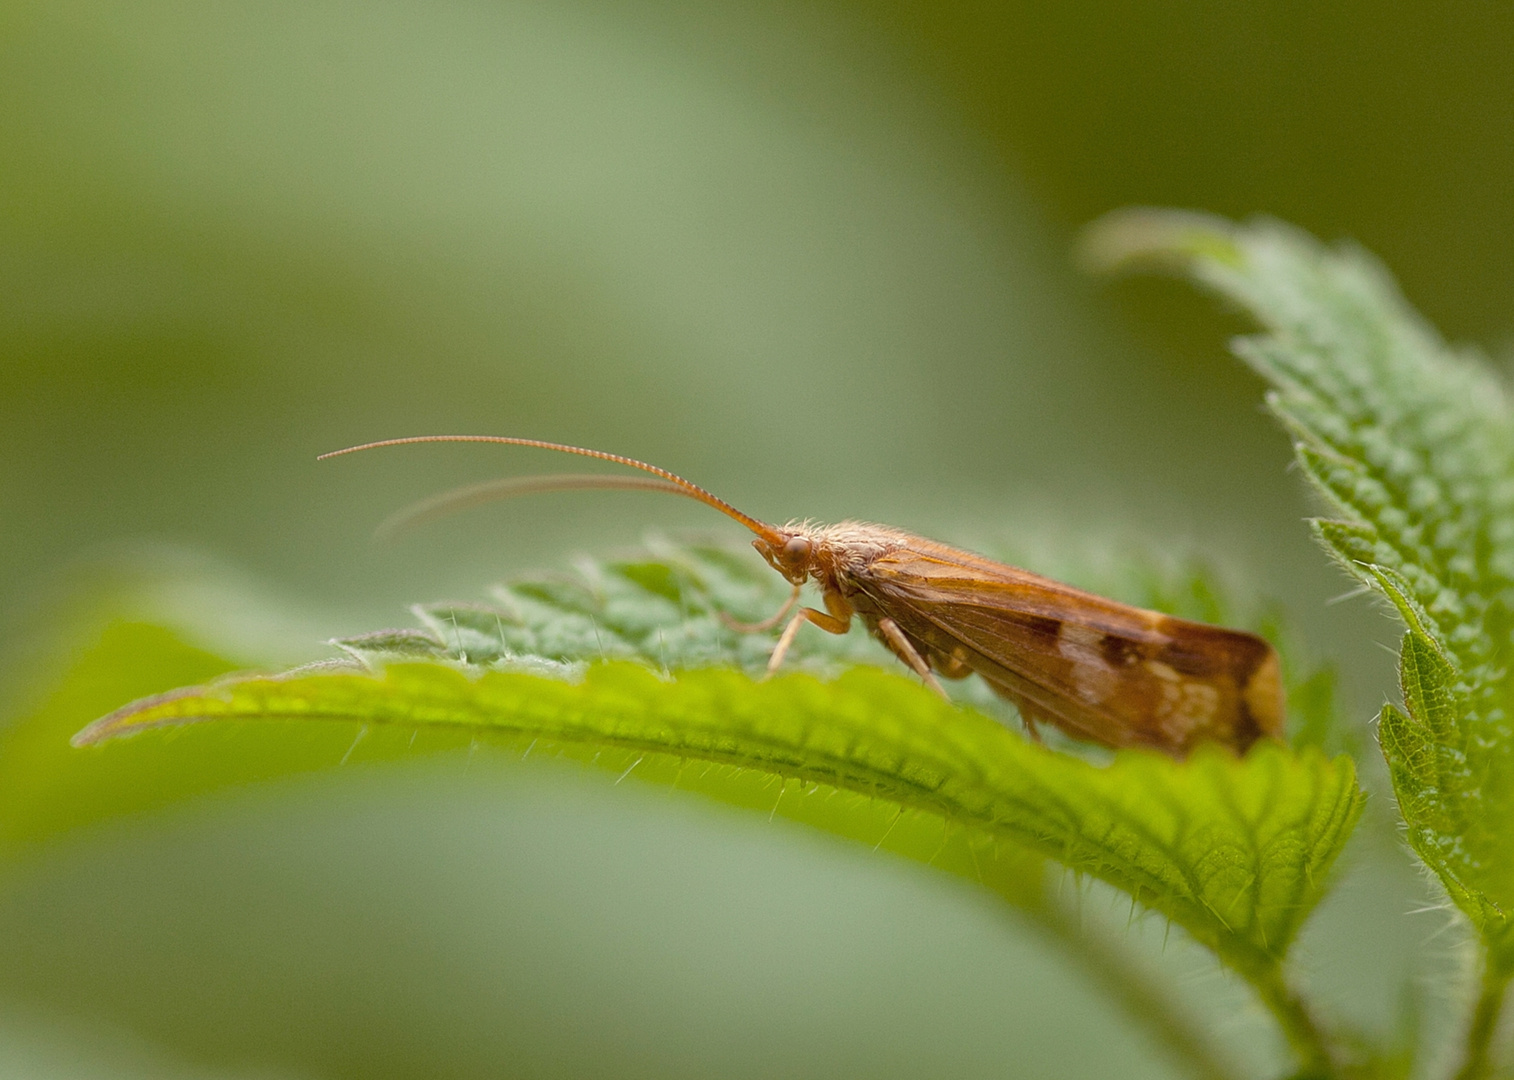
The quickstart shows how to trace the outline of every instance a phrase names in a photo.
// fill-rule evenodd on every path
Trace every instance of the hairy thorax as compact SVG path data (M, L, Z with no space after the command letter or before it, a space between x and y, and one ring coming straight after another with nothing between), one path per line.
M836 590L847 596L855 593L854 579L866 575L868 567L880 557L909 546L916 538L902 531L868 523L846 521L830 525L814 525L808 522L792 523L785 528L809 537L814 547L811 568L812 577L823 590Z

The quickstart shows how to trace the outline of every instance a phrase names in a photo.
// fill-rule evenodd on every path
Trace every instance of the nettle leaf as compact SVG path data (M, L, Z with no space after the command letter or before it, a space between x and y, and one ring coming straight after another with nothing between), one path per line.
M1400 659L1405 710L1383 712L1380 735L1412 844L1487 939L1514 961L1514 735L1510 720L1509 636L1514 625L1514 424L1507 389L1482 356L1448 347L1403 299L1386 272L1367 254L1352 247L1328 248L1290 227L1264 221L1240 226L1192 214L1140 211L1113 216L1092 231L1089 251L1107 268L1152 262L1173 267L1241 305L1266 331L1234 342L1235 352L1273 385L1267 403L1294 437L1301 469L1336 512L1336 518L1316 523L1316 535L1346 569L1391 601L1409 628Z
M1120 752L1104 767L1035 745L987 715L945 702L902 675L858 665L829 681L794 672L763 683L730 668L692 669L668 678L639 663L595 663L574 681L515 671L464 669L449 663L391 663L383 672L332 671L240 678L145 699L96 722L75 739L81 746L156 727L203 721L332 721L409 731L447 729L523 747L527 753L567 753L646 780L697 787L708 768L736 771L780 809L787 798L823 800L843 792L894 808L887 832L902 820L917 833L925 821L942 837L964 836L968 852L1024 848L1117 887L1170 918L1246 974L1273 970L1316 901L1363 805L1350 759L1264 744L1242 759L1216 746L1181 763L1146 752Z
M1102 766L1028 743L1014 731L1014 713L975 679L953 685L964 701L983 699L998 715L952 706L925 690L867 635L801 634L782 678L759 684L774 634L736 634L722 614L754 622L778 609L789 589L748 550L653 541L651 551L605 561L581 560L572 574L523 580L494 590L489 603L424 604L415 610L422 626L361 635L336 643L348 656L277 676L241 676L144 700L91 727L86 740L142 732L106 753L75 754L65 763L7 755L18 775L39 777L26 797L55 811L9 839L19 846L129 807L144 808L234 783L349 762L378 762L494 744L532 758L550 755L593 764L614 776L676 787L784 817L965 877L998 894L1089 967L1172 1054L1201 1076L1229 1076L1229 1069L1179 1005L1097 933L1091 935L1056 863L1112 884L1184 927L1245 976L1280 1019L1303 1062L1329 1057L1292 1002L1279 962L1325 889L1331 868L1361 809L1351 760L1269 743L1242 760L1216 747L1180 763L1162 757L1078 747ZM1175 613L1239 624L1210 572L1164 559L1095 559L1097 573L1062 554L1048 569L1088 587ZM1289 688L1297 724L1302 705L1316 734L1332 731L1331 673L1319 670ZM122 627L102 661L112 668L135 647L177 658L181 647L151 627ZM22 725L42 752L56 754L58 726L88 715L69 697ZM68 680L100 689L92 655Z
M489 603L449 602L415 605L412 610L425 629L390 630L338 640L335 644L361 660L379 662L399 659L444 658L472 667L571 673L594 661L640 659L666 670L724 664L761 673L773 644L770 636L737 632L720 615L743 622L758 622L778 609L789 596L789 586L753 555L715 544L677 544L654 535L647 550L605 560L580 558L573 574L528 577L492 588ZM852 662L894 663L889 654L862 632L838 636L816 633L801 635L789 656L795 669L833 675Z

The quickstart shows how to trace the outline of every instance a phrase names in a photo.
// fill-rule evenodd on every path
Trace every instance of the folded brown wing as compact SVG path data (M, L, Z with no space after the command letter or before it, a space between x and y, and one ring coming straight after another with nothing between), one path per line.
M1260 637L1131 607L942 545L922 541L874 560L864 573L850 576L853 604L868 621L890 616L940 671L970 667L1032 719L1049 721L1072 735L1114 747L1148 745L1181 756L1202 740L1219 740L1242 751L1261 736L1280 734L1284 720L1278 661L1270 645Z

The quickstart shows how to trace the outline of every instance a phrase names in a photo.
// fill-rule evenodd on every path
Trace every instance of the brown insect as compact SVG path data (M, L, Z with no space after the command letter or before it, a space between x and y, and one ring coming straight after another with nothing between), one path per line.
M419 504L411 518L510 494L568 488L613 488L661 491L693 498L728 515L755 533L754 547L794 588L780 612L758 624L730 624L748 632L773 628L794 610L803 584L812 579L821 591L825 611L802 607L789 618L770 657L769 672L777 670L805 622L833 634L847 633L854 615L925 682L945 696L937 676L956 680L977 672L999 695L1016 705L1033 737L1039 722L1051 723L1073 737L1113 747L1147 746L1182 758L1199 742L1215 740L1242 752L1260 737L1280 735L1285 715L1278 660L1272 646L1255 634L1211 626L1121 604L980 556L884 526L853 522L822 526L794 522L778 527L759 521L668 470L620 455L534 439L457 435L390 439L336 451L323 458L384 446L424 442L484 442L541 448L623 464L658 477L606 476L528 477L480 485Z

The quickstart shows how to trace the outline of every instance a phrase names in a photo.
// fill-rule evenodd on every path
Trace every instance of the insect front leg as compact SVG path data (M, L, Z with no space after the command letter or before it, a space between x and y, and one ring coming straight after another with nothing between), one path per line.
M717 611L717 616L727 628L739 633L753 633L766 631L775 626L785 618L797 602L801 591L801 586L796 584L790 596L778 611L770 617L754 623L745 623L735 619L723 610Z

